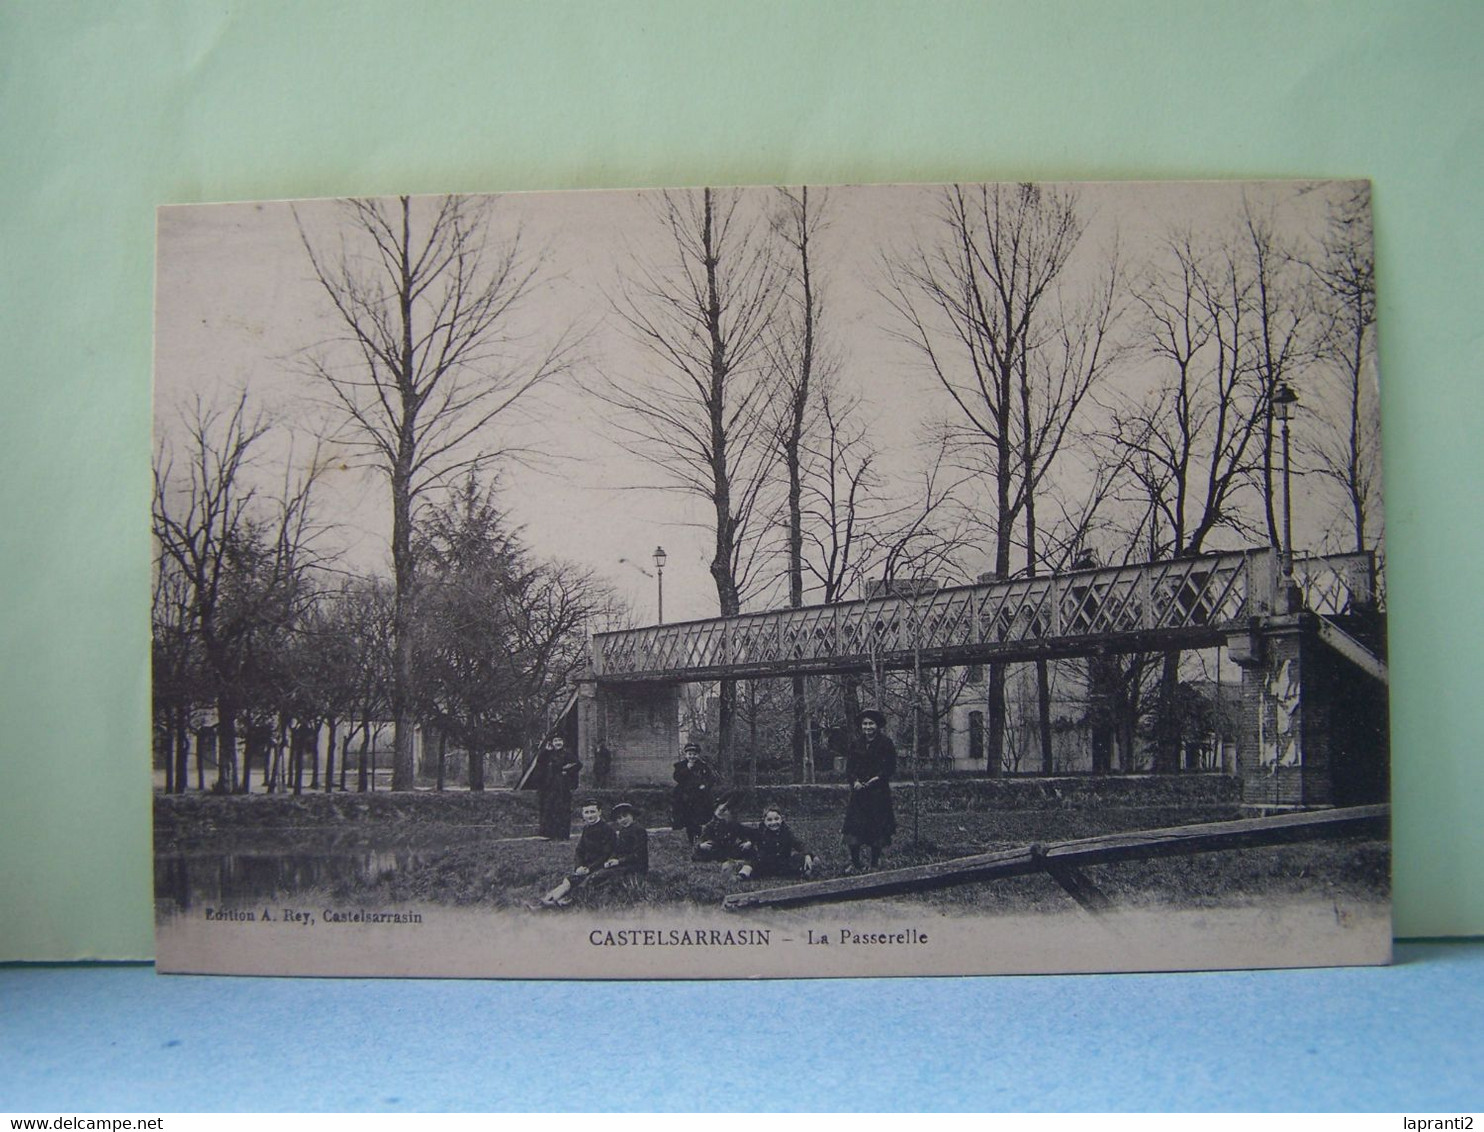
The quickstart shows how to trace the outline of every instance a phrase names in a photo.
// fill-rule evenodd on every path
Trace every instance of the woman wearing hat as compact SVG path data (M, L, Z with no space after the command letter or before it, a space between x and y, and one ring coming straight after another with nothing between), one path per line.
M884 714L873 709L864 711L859 716L860 739L847 756L846 768L850 791L845 814L843 831L851 857L850 872L863 868L862 849L869 846L871 868L879 865L882 849L890 842L896 826L889 784L896 767L896 753L893 743L884 731L886 721Z
M549 840L569 840L571 833L571 815L573 794L579 782L581 763L574 754L566 750L564 737L552 735L539 755L535 776L539 792L539 810L538 835Z

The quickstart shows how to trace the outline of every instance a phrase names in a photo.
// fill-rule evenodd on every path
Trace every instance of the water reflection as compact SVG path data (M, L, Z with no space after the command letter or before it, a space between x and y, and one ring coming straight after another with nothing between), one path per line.
M155 896L158 907L184 911L197 905L210 906L242 904L283 898L310 890L367 889L395 872L406 871L421 863L423 855L405 851L367 850L352 853L316 854L281 852L249 852L158 855L155 860Z

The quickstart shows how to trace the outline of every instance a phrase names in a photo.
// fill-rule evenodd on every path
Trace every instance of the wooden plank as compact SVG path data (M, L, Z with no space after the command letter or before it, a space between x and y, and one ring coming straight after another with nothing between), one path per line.
M1046 871L1080 907L1092 914L1100 914L1111 909L1113 901L1100 889L1079 869L1065 865L1048 863L1044 866Z
M757 907L779 907L867 899L1025 875L1054 868L1071 869L1114 862L1249 847L1267 846L1315 839L1372 834L1384 836L1389 828L1389 805L1380 805L1323 810L1112 834L1046 845L1040 844L918 866L806 883L782 888L731 894L723 900L723 908L734 911Z

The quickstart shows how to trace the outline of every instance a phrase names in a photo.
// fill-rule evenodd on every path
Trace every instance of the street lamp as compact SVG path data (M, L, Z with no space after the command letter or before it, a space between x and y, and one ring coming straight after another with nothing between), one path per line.
M657 546L653 554L653 560L656 568L657 588L657 624L664 624L663 609L663 569L667 560L667 556L662 546Z
M1283 544L1280 560L1282 575L1290 606L1292 608L1295 585L1294 580L1294 560L1292 530L1290 437L1290 424L1293 408L1300 398L1287 382L1278 384L1272 395L1271 402L1274 410L1282 425L1284 516Z

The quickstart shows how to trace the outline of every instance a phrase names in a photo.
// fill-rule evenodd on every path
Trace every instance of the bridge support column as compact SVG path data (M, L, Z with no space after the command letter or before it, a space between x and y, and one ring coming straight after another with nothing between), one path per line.
M1228 639L1231 658L1243 668L1242 716L1238 730L1237 770L1242 782L1242 803L1253 808L1369 804L1387 799L1386 695L1366 675L1324 645L1317 633L1314 614L1271 617Z
M579 701L579 741L585 760L603 742L611 755L608 784L618 786L647 783L670 784L674 760L678 759L680 685L650 683L621 685L595 682L584 685L584 695Z

